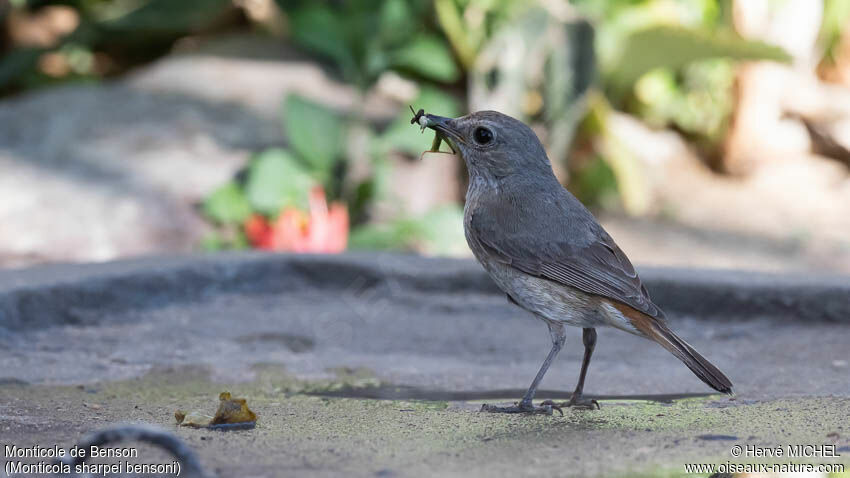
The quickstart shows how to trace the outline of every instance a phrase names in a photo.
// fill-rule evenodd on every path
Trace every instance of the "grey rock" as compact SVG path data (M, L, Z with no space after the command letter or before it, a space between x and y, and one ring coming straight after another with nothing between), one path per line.
M287 93L299 92L339 109L351 108L357 96L355 90L330 78L320 67L283 51L275 55L246 55L246 51L284 50L279 41L263 42L233 39L186 53L171 55L118 81L96 85L77 85L37 91L0 102L0 251L0 267L52 261L100 261L143 254L191 251L207 229L196 210L196 204L240 169L252 152L285 143L280 121L280 106ZM386 103L371 98L366 107L370 114L388 113Z
M273 124L238 106L217 105L171 94L151 94L139 92L118 83L104 86L76 86L35 93L0 104L0 123L5 124L0 134L0 186L4 199L0 204L0 264L12 265L36 261L63 260L105 260L117 257L167 251L189 251L196 245L204 227L193 205L214 188L228 179L244 162L250 150L281 139Z
M241 253L140 259L95 265L53 265L0 273L0 367L4 381L21 380L31 383L85 383L138 376L156 367L203 365L225 380L250 379L254 364L275 363L306 379L329 376L327 370L342 366L370 368L383 383L401 386L413 398L426 398L440 391L452 391L452 399L472 399L483 391L508 390L504 396L520 395L549 341L545 326L505 300L478 265L469 260L434 259L392 254L347 254L339 256L300 256L257 253ZM845 370L822 365L847 358L850 282L844 277L796 277L734 272L643 269L641 273L654 299L667 313L679 333L731 376L740 399L827 394L850 396ZM601 330L587 393L608 395L706 392L705 387L663 349L648 341L613 330ZM570 330L566 346L544 383L545 393L555 397L569 393L577 375L582 349L578 332Z

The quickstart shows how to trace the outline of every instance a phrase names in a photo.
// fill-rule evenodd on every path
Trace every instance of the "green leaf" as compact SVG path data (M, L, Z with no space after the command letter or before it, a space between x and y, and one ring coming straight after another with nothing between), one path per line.
M444 255L461 255L468 252L463 230L463 211L455 205L436 208L421 217L413 219L400 219L388 223L364 225L353 230L349 239L349 246L354 249L401 250L414 250L431 254Z
M288 151L277 149L271 149L257 155L250 166L245 189L248 200L253 207L263 213L272 216L278 213L282 207L289 205L304 205L307 201L310 188L314 186L315 182L309 174Z
M452 82L458 80L459 72L448 46L441 38L429 35L419 35L406 45L390 53L390 65L394 68L413 72L429 79L444 82Z
M200 246L203 251L208 252L216 252L225 249L225 241L217 233L213 232L206 235L201 239Z
M291 17L293 40L304 47L326 56L336 62L350 81L357 75L357 66L356 57L345 35L345 26L329 7L315 5L295 10Z
M401 41L409 36L413 30L414 26L414 18L412 14L410 6L406 0L385 0L380 9L380 35L385 42L393 43Z
M781 48L756 41L747 40L730 33L712 33L686 29L673 26L655 26L631 33L623 39L620 53L606 68L608 81L619 94L628 91L643 74L660 67L677 69L695 61L713 58L727 58L739 60L769 60L783 62L790 61L790 56Z
M251 248L251 244L248 239L243 230L239 228L236 232L231 245L233 249L242 250Z
M296 95L290 95L286 98L283 110L283 116L284 127L291 145L316 176L325 180L331 176L336 161L342 148L343 136L343 128L336 114L323 106Z
M417 156L429 149L433 138L433 132L426 130L423 134L417 125L410 125L411 114L405 106L398 116L379 139L382 149L399 151L413 156ZM456 117L460 115L460 111L457 101L451 96L437 89L423 87L419 95L413 102L414 109L423 109L428 113L449 117Z
M230 182L216 189L203 203L203 211L206 216L215 221L222 224L242 223L251 214L252 210L251 205L238 185L234 182Z
M227 10L233 8L232 2L228 0L151 0L144 3L138 8L120 16L101 22L99 26L114 32L156 34L171 35L200 30L210 26Z
M647 213L651 205L651 196L646 172L637 156L617 134L611 127L610 117L615 113L610 104L602 95L595 95L592 99L588 118L599 131L599 150L601 157L607 164L616 179L617 189L623 206L627 213L634 215L641 215ZM604 194L600 199L604 199Z
M835 62L835 49L840 43L841 36L847 21L850 16L850 0L825 0L824 5L823 20L820 32L818 44L823 46L825 50L825 56Z
M222 230L210 232L201 239L199 245L202 250L208 252L213 252L225 250L242 250L250 248L250 244L247 238L241 228L237 229L230 228Z
M0 87L5 87L15 82L26 73L34 69L40 56L45 50L38 48L20 48L11 51L0 59Z
M439 24L454 48L465 68L471 69L474 63L480 43L480 37L466 25L462 17L461 11L454 0L434 0L434 6Z
M589 162L572 171L570 178L569 190L584 204L590 206L603 206L618 201L617 178L609 163L602 156L594 156Z
M371 224L360 226L351 231L348 242L349 248L354 249L377 250L410 250L412 244L418 236L418 232L413 225L401 221L385 224Z

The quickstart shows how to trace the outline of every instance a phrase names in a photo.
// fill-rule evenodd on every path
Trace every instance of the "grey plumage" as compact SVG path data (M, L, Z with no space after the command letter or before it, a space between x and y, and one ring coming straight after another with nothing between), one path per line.
M508 181L492 187L482 186L479 180L472 178L464 213L466 237L478 260L494 260L510 266L518 271L621 302L654 317L663 317L662 313L651 301L634 268L625 255L582 204L559 184L550 169L546 182L555 184L530 184L526 178Z
M560 348L559 327L565 324L591 329L600 326L611 326L655 340L670 350L710 386L725 392L731 391L731 382L717 369L668 329L662 311L653 303L630 261L588 210L557 181L543 147L533 131L520 121L497 112L485 111L454 119L428 115L420 122L434 129L458 151L466 163L470 178L464 213L464 227L467 241L475 256L502 290L516 303L548 323L553 336L553 351L520 406L530 407L530 398L549 363ZM582 366L582 386L587 363ZM581 386L576 391L581 396Z

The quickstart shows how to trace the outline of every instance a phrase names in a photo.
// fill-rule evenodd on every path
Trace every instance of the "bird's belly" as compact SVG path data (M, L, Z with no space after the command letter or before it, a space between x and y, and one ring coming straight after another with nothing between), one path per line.
M491 261L481 261L485 268L498 287L513 298L521 307L545 319L579 327L613 326L621 329L628 321L618 310L597 296L584 293L574 288L523 273L507 265Z

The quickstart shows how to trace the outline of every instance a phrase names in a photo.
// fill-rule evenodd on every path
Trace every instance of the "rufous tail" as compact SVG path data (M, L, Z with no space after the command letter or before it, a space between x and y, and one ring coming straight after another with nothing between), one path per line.
M699 353L690 345L675 334L661 321L627 307L618 307L626 316L634 327L647 337L657 342L680 360L699 378L710 387L722 393L732 394L732 383L722 372Z

